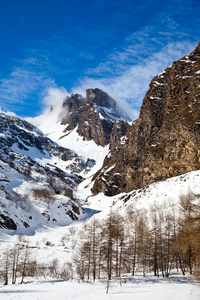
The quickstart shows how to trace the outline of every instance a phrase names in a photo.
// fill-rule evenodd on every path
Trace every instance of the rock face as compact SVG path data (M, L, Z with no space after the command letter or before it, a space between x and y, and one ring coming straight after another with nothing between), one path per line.
M122 120L119 120L114 123L112 131L110 137L110 149L113 150L114 150L115 146L119 143L121 138L125 135L130 127L130 125L126 122Z
M129 126L126 121L130 121L129 117L124 113L120 111L115 100L111 98L108 94L99 89L86 89L86 99L77 94L73 94L64 101L63 106L66 110L66 114L62 119L62 124L68 125L65 130L66 134L67 133L77 127L77 131L79 135L84 137L87 140L92 140L98 145L104 146L110 143L110 138L112 134L113 128L116 128L115 122L120 119L121 120L125 120L122 132L119 133L120 136L126 133L126 130Z
M139 118L132 126L127 133L112 150L106 158L102 169L95 175L94 180L93 193L103 192L107 195L114 195L121 192L126 192L143 187L157 181L162 180L194 170L200 169L200 43L193 52L177 61L152 80L142 105Z

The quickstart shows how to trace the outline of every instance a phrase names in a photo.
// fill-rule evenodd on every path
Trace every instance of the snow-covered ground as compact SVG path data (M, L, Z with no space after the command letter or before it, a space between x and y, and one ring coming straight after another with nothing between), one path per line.
M26 238L31 249L30 256L36 258L38 262L45 264L50 263L57 259L61 269L64 263L68 263L72 262L73 254L73 247L77 242L77 233L81 227L89 218L104 219L110 211L111 207L123 212L127 210L144 209L148 210L152 205L165 203L169 202L173 206L178 204L180 195L187 193L189 189L196 194L200 194L199 186L200 170L170 179L164 182L155 183L144 189L130 193L130 199L125 202L123 201L125 194L118 195L113 197L107 197L102 194L92 197L88 197L91 185L90 180L84 182L80 184L77 189L76 195L83 199L88 198L84 207L87 214L82 222L75 222L67 226L57 226L44 228L37 230L35 234ZM97 299L116 299L157 300L171 300L175 299L188 300L200 300L200 286L190 278L187 277L171 275L169 279L165 278L145 277L136 276L128 280L123 280L122 286L116 281L110 284L109 294L106 294L106 282L95 282L79 283L75 281L63 281L38 279L31 282L32 279L25 278L26 284L20 285L9 285L0 288L0 299L27 299L41 299L45 300L64 299L82 300ZM17 241L17 236L7 235L2 231L0 234L0 249L1 253L13 247Z
M178 277L167 279L157 279L149 278L135 277L120 286L119 282L111 282L108 294L106 292L106 283L94 283L90 282L84 283L71 282L67 281L63 282L55 281L51 280L47 281L30 282L22 285L6 286L0 288L0 300L14 300L12 299L23 300L27 300L31 299L38 300L71 300L69 299L78 300L133 300L157 300L155 299L164 300L200 300L200 287L198 284L191 281L186 278Z

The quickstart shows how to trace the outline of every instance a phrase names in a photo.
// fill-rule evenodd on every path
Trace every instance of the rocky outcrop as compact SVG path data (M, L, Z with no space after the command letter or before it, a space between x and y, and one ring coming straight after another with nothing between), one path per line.
M0 228L11 230L15 230L17 229L17 225L16 224L10 217L3 214L0 214Z
M69 97L67 97L63 104L63 109L64 109L61 123L67 125L65 130L66 134L70 131L77 127L77 131L79 135L83 137L87 140L92 140L98 145L104 146L109 144L115 122L120 119L121 120L130 120L128 116L118 108L116 101L112 98L106 93L99 89L86 89L86 99L77 94L73 94ZM122 132L118 134L121 135L125 133L125 129L129 127L124 125ZM112 141L113 144L113 138Z
M188 172L200 168L200 43L195 50L190 54L173 63L173 65L154 78L151 82L147 93L143 101L140 113L139 118L132 126L127 133L112 150L106 158L102 169L95 175L94 180L93 193L103 192L107 195L113 195L122 192L126 192L143 187L157 181L162 180Z
M120 141L121 138L126 134L128 130L131 126L132 125L128 125L130 124L122 120L119 120L114 123L112 131L110 137L110 149L113 150Z
M78 126L80 120L80 116L83 110L84 100L84 99L81 95L77 94L72 94L71 96L66 98L66 99L63 103L64 113L63 111L64 116L62 116L62 119L61 124L66 125L66 124L68 125L66 129L68 130L72 130L77 126Z

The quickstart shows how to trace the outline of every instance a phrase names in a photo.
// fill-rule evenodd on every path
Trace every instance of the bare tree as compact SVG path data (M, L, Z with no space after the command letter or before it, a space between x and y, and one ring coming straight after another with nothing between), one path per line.
M22 270L21 285L24 281L24 278L26 274L26 267L28 255L29 245L28 246L28 241L27 241L25 249L24 259L22 265Z

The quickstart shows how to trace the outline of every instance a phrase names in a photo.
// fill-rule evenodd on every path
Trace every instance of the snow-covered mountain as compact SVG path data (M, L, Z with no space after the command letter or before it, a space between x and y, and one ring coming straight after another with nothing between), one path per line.
M17 117L11 117L1 113L0 116L0 195L1 203L0 226L2 228L16 230L20 232L27 228L27 233L48 224L65 225L73 220L77 220L83 217L84 213L79 202L74 199L73 192L74 187L84 179L80 174L89 171L94 161L87 160L86 162L73 151L59 146L41 133L41 131L29 123Z
M86 92L86 97L77 94L73 94L63 99L63 103L58 107L58 105L52 106L47 112L40 116L33 119L29 118L27 120L36 126L47 136L58 143L60 145L72 149L81 156L83 156L85 159L90 158L100 162L99 167L102 163L105 156L108 152L109 147L113 146L127 131L130 126L128 122L130 119L124 111L118 107L117 102L104 92L98 89L88 89Z
M82 219L85 215L80 202L90 194L90 190L81 195L75 188L81 182L97 172L102 165L105 156L108 152L110 144L114 144L127 130L130 125L122 119L129 119L124 112L120 112L115 100L99 89L88 89L86 93L86 99L76 94L66 98L60 107L52 107L43 115L30 120L36 127L29 122L16 117L0 113L0 162L1 204L0 227L18 232L31 233L45 225L66 225L74 221Z
M63 109L61 123L62 124L66 125L65 131L67 135L69 132L77 127L77 133L81 136L88 140L93 140L97 145L104 146L109 144L110 140L110 136L112 132L115 122L120 120L124 120L124 127L127 128L129 127L126 121L130 120L126 113L121 110L117 105L116 101L113 99L106 93L99 89L86 89L86 98L74 93L71 97L67 97L63 104Z

